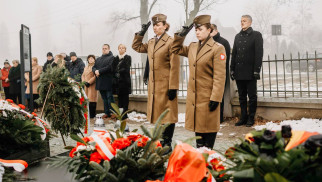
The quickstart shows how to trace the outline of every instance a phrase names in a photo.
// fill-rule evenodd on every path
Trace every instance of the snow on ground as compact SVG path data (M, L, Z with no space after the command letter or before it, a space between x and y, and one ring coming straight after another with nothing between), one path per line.
M266 128L270 130L281 130L281 126L284 125L289 125L291 126L293 130L307 131L312 132L317 132L322 133L322 120L317 119L303 118L300 120L285 120L280 123L277 123L269 122L264 125L260 125L252 127L255 128L257 130L261 130L264 128Z
M143 122L147 121L147 116L144 114L135 112L135 111L128 113L128 116L129 120L135 121L138 122Z

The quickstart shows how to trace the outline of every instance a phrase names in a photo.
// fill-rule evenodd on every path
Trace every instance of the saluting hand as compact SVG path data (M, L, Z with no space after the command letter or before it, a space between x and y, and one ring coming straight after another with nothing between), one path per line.
M193 27L194 26L193 23L188 26L183 26L181 32L180 31L179 36L183 37L187 35Z
M146 24L142 24L141 30L138 34L141 36L144 36L146 32L151 24L151 21L150 21Z

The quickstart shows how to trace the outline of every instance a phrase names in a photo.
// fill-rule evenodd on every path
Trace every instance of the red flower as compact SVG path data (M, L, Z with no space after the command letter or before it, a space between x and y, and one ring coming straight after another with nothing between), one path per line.
M90 156L90 161L93 161L99 164L103 158L102 157L98 152L93 152Z
M84 137L83 140L85 143L89 142L90 141L89 137Z
M80 105L83 105L81 104L85 101L84 97L81 97L80 100Z
M131 141L135 142L143 136L139 134L135 134L133 135L129 135L127 138Z
M36 117L37 117L37 114L33 112L31 114Z
M131 141L127 138L121 138L114 140L114 141L112 145L113 148L116 149L123 149L131 145Z
M155 144L156 144L156 148L161 147L163 146L161 145L160 141L156 141Z
M211 165L214 165L212 166L217 165L219 164L219 163L218 159L215 158L210 161Z
M227 156L227 158L232 158L234 154L234 151L237 150L233 147L229 147L231 148L227 149L226 153L225 151L225 156Z
M13 100L11 99L7 99L5 100L11 103L13 103Z
M74 156L74 152L76 151L76 147L75 147L70 151L69 155L72 159Z
M220 178L224 176L226 174L224 173L222 174L220 174L219 177Z
M83 140L86 144L87 143L91 140L87 137L84 137ZM77 142L77 146L84 145L83 143Z
M137 144L139 147L143 147L148 143L146 142L150 139L147 137L143 136L143 137L139 139Z
M25 106L21 104L18 104L19 107L24 110L25 108Z
M225 170L224 166L222 165L215 165L213 166L214 170L215 170L219 172L220 171Z
M107 137L106 136L106 140L110 143L111 143L111 138Z

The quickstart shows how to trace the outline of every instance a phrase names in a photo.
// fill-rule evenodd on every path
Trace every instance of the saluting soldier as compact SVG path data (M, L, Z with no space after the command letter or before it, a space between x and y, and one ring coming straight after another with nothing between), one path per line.
M170 49L174 39L166 33L169 29L170 25L166 22L167 16L163 14L157 14L152 17L153 29L155 37L149 40L148 43L142 43L143 37L149 26L149 24L143 24L140 32L136 33L133 41L132 48L139 53L148 53L149 67L148 90L147 119L152 123L155 123L160 115L169 107L169 113L163 118L162 123L171 123L165 130L163 134L163 141L161 142L163 146L170 146L170 150L175 124L178 120L178 110L177 91L179 87L179 69L180 67L179 56L170 53Z
M197 147L204 147L213 148L217 133L220 128L220 109L219 104L222 100L224 90L226 74L226 57L225 48L220 44L214 41L210 35L213 29L210 23L211 15L200 15L194 19L193 24L188 27L183 27L182 33L176 33L171 51L182 56L188 57L189 63L189 75L188 90L186 102L186 114L185 129L195 132L195 136L201 136L202 138L196 140ZM197 39L200 41L196 42L192 42L189 46L184 46L183 44L185 37L191 29L194 24Z

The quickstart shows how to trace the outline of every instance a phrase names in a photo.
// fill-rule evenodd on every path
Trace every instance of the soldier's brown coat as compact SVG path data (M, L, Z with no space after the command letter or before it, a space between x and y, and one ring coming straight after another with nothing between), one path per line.
M169 35L165 33L155 45L155 38L150 39L147 43L142 43L143 36L136 34L133 41L132 48L136 51L140 53L147 53L149 61L149 72L148 93L147 118L151 123L155 123L160 115L164 111L168 108L169 112L162 121L162 123L176 123L178 120L178 105L177 96L174 100L170 101L168 97L168 89L179 89L179 71L180 67L179 56L171 53L170 51L173 40Z
M189 79L186 104L185 129L192 131L202 133L218 132L220 128L220 104L215 111L210 112L209 105L210 100L214 101L221 102L223 97L226 73L226 55L224 47L221 44L217 43L211 38L206 42L199 52L197 52L199 43L193 42L188 46L183 46L184 38L177 35L175 36L171 52L183 56L188 57L189 63Z

